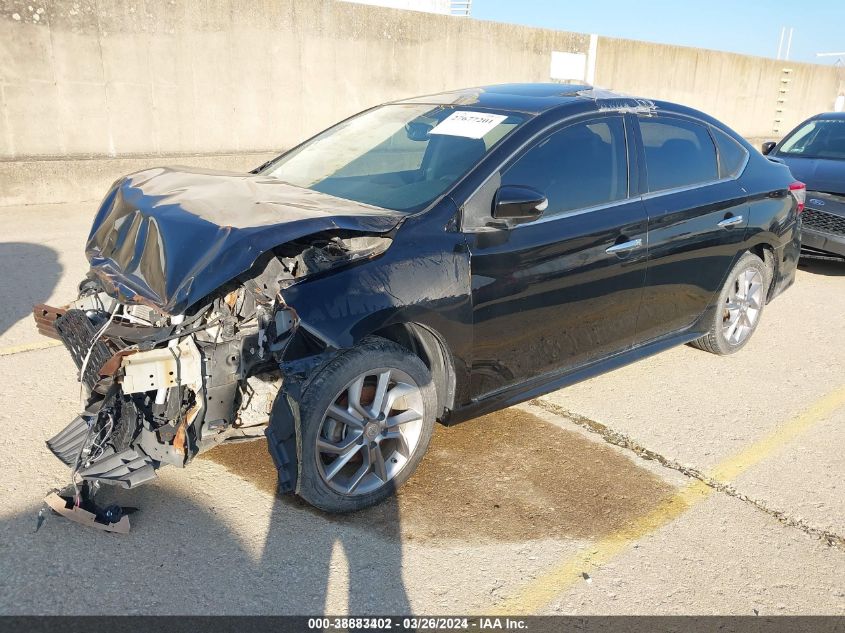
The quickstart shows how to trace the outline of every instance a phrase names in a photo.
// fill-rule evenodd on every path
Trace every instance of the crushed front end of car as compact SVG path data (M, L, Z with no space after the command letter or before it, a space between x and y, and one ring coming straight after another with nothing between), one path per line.
M157 467L167 464L183 467L200 452L225 440L261 437L272 400L280 385L278 366L274 364L269 341L277 342L290 332L291 318L272 301L254 291L255 286L240 285L187 314L169 316L147 305L122 303L97 287L97 281L84 282L81 297L59 310L39 305L37 318L43 333L59 337L73 357L88 398L86 409L47 443L51 451L83 479L133 488L154 478ZM56 316L50 327L48 314ZM288 329L280 333L277 323Z
M257 176L193 170L150 170L124 178L113 186L96 217L85 252L92 266L75 300L61 307L35 306L34 316L39 332L61 340L75 361L86 398L82 412L46 443L53 454L70 467L74 502L90 498L102 483L130 489L156 478L156 469L166 465L184 467L202 452L222 443L262 439L284 380L285 354L291 346L299 348L298 357L329 358L326 343L300 323L295 308L285 304L282 291L308 277L356 260L374 257L384 251L401 216ZM272 452L280 472L281 491L293 491L296 475L296 442L274 442Z

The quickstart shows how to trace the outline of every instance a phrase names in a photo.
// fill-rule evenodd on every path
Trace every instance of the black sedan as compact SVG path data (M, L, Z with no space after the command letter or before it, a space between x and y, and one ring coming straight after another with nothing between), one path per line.
M819 114L803 122L792 131L779 143L769 142L763 145L763 153L775 160L785 163L797 179L805 183L807 188L806 209L802 218L803 230L802 249L807 255L841 258L845 259L845 112Z
M372 108L329 129L248 174L181 168L151 168L116 181L95 216L86 251L91 268L76 300L58 309L39 305L35 315L40 331L61 338L76 361L90 397L81 415L47 444L78 478L63 502L70 509L99 482L133 487L152 479L162 465L186 466L200 452L224 442L267 438L283 491L295 492L320 509L337 512L360 509L386 498L413 473L428 445L435 421L452 424L518 403L687 342L717 354L732 354L748 343L767 304L793 283L800 249L800 221L805 191L785 166L770 162L727 126L698 111L666 102L629 98L584 86L497 85L419 97Z

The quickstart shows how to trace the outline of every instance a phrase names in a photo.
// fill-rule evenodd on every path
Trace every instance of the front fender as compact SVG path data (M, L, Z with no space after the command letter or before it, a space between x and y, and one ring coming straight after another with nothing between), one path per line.
M393 324L416 323L427 326L440 334L455 359L463 364L470 359L472 347L472 312L471 308L469 254L462 234L443 230L427 235L417 223L408 221L400 228L390 248L379 257L355 263L327 274L304 279L281 291L282 300L297 314L298 326L293 341L284 354L284 362L295 362L314 355L315 343L322 342L326 348L341 350L353 347L367 336Z

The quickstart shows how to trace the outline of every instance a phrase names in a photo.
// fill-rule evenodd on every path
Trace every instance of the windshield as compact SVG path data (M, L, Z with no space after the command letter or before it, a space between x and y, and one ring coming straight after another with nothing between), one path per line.
M378 107L332 127L273 163L260 172L293 185L368 204L399 211L415 211L427 206L475 165L496 144L525 120L525 115L506 112L484 112L462 107L434 106L427 104L397 104Z
M786 139L778 150L778 154L790 155L811 158L834 159L845 159L845 119L820 119L807 122Z

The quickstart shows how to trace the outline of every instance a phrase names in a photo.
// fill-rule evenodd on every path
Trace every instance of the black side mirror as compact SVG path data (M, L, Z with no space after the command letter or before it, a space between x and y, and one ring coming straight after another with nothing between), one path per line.
M763 143L761 147L761 151L763 155L769 155L776 145L776 142L772 141L768 141Z
M532 221L540 217L548 206L548 200L544 194L530 187L506 185L498 189L494 199L492 215L494 219L505 220L509 226Z

